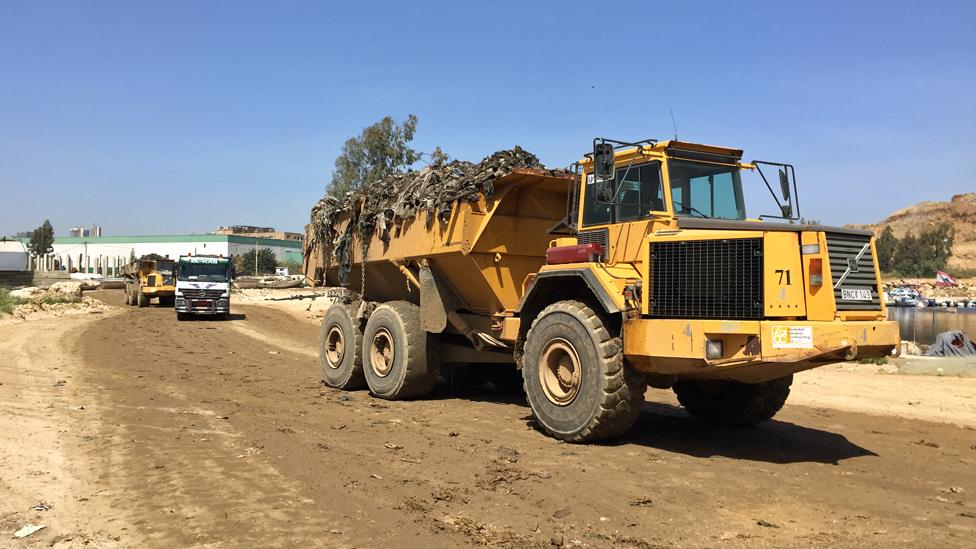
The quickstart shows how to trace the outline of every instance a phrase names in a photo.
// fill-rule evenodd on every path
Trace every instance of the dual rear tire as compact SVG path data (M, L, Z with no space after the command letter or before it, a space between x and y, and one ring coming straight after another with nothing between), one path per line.
M392 400L417 398L428 395L437 381L439 374L436 339L420 328L420 311L418 306L403 300L380 305L373 311L364 328L347 305L333 304L326 312L321 328L319 342L319 354L325 385L339 389L352 390L367 387L375 397Z

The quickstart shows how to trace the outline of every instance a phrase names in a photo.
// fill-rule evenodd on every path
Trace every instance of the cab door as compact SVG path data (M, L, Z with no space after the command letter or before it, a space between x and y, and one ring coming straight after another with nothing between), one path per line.
M595 242L602 245L605 251L604 263L613 264L622 262L631 263L642 263L641 243L648 230L650 222L654 219L668 217L661 160L647 158L625 163L618 162L610 191L611 198L598 196L598 190L591 172L586 175L580 198L580 217L577 238L580 244Z

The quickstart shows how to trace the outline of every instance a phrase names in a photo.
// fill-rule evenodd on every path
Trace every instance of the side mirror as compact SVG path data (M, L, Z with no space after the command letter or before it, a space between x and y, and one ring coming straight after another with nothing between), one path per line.
M594 161L594 175L597 183L604 181L613 179L614 175L614 153L613 146L608 143L594 143L593 157Z
M788 175L784 169L779 169L779 178L782 194L784 198L787 202L791 201L790 187L790 183Z

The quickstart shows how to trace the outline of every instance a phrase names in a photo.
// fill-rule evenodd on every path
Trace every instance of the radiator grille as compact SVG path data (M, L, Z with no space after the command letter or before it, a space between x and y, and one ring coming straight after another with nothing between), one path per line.
M758 239L735 239L650 243L651 279L650 312L653 317L670 318L758 319L763 318L763 240Z
M580 231L577 235L578 244L585 244L596 243L601 245L603 249L603 253L600 258L600 260L605 262L607 258L607 254L609 250L608 245L609 237L607 228L600 229L597 229L585 231Z
M880 310L881 306L873 255L870 246L870 236L840 233L827 233L826 237L835 302L837 311L866 310ZM867 290L871 292L871 300L843 300L843 291L845 290Z
M221 289L194 289L183 288L180 291L185 299L218 299L225 291Z

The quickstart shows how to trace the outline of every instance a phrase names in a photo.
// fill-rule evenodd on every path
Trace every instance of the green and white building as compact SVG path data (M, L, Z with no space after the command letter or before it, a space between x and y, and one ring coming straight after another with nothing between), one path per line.
M228 256L254 253L255 249L266 248L271 249L279 261L302 261L302 243L298 241L234 235L201 234L195 235L119 236L84 237L55 237L53 253L47 258L33 259L35 270L64 270L94 273L110 276L115 275L122 266L129 262L131 256L139 257L153 253L176 259L181 255L202 255L207 254Z

